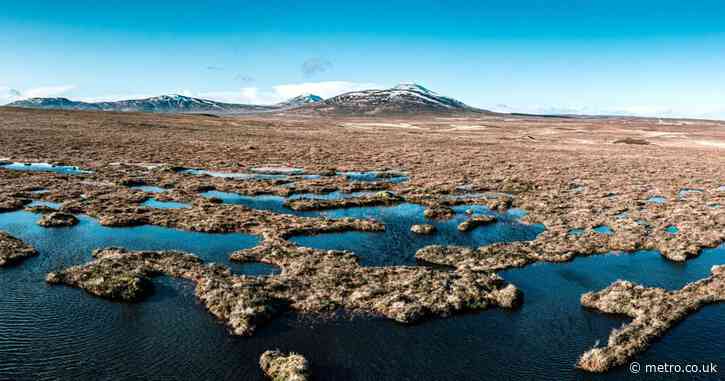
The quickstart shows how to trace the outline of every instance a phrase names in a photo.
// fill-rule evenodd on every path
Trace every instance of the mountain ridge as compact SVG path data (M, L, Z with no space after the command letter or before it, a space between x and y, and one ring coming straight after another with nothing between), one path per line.
M139 99L115 101L91 102L73 101L67 98L58 97L50 98L31 98L10 103L6 106L11 107L53 109L97 111L138 112L175 113L192 113L207 112L228 113L259 112L277 110L274 106L249 105L228 103L199 98L190 97L176 94Z
M326 99L313 94L303 94L273 105L259 105L227 103L175 94L147 98L115 101L93 102L74 101L67 98L32 98L13 102L5 106L29 108L101 111L175 113L205 113L228 114L280 112L357 115L469 112L481 112L486 110L479 110L453 98L441 95L416 83L402 83L387 89L377 89L348 92Z
M298 108L292 111L323 113L321 114L348 114L353 115L357 114L368 115L395 114L426 113L471 112L480 112L486 110L479 110L453 98L441 95L426 88L416 83L402 83L388 89L377 89L347 92L316 103Z

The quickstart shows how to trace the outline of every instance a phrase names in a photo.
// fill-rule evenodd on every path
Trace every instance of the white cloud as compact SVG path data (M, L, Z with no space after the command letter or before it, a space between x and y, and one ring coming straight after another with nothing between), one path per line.
M61 95L70 91L77 87L74 85L64 85L62 86L50 86L33 88L26 90L21 93L24 98L47 97L51 97Z
M261 89L257 87L246 87L242 88L238 91L192 92L186 95L202 98L231 103L256 104L263 105L268 104L272 104L284 101L302 94L314 94L326 98L332 97L347 92L378 88L382 87L373 83L362 83L346 81L324 81L322 82L313 82L290 84L286 84L274 86L270 89Z

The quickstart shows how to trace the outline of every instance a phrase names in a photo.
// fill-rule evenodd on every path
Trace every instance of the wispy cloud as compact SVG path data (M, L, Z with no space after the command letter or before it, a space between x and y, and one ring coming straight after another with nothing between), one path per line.
M224 69L223 67L210 65L205 68L210 71L223 71Z
M243 83L247 83L254 82L254 78L250 76L242 74L237 74L234 78L234 79Z
M18 90L14 89L4 86L0 86L0 106L14 101L20 98L22 94Z
M310 58L303 62L301 66L301 69L305 77L311 77L317 74L322 73L332 68L332 62L326 59L318 57Z

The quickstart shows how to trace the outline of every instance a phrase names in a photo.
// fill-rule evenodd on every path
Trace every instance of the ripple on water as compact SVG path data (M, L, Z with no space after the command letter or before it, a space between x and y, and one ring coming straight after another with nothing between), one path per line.
M477 247L497 242L532 240L545 229L542 225L529 225L516 221L520 212L509 214L496 214L486 207L465 205L454 207L455 215L451 220L428 220L423 215L424 207L414 204L405 203L394 206L386 207L371 207L342 209L323 211L321 215L332 218L350 217L364 219L371 218L383 223L385 227L385 232L352 232L330 233L308 236L296 236L289 239L299 245L325 250L351 250L360 258L361 264L368 266L411 265L416 264L415 257L416 251L428 245L457 245L471 247ZM495 215L498 219L496 223L478 227L472 231L463 233L458 230L458 225L469 218L466 212ZM411 225L429 223L436 226L437 232L432 235L418 235L410 231Z
M578 301L582 293L601 289L620 278L651 286L677 289L694 280L706 277L712 265L724 263L725 247L708 250L684 264L669 262L656 252L591 256L560 264L541 263L501 273L504 278L518 286L526 296L524 304L517 310L496 309L446 318L409 326L374 318L309 320L287 313L263 326L253 337L235 338L194 299L194 284L162 277L154 279L154 293L139 304L112 303L73 288L45 286L45 273L90 260L90 251L96 247L123 246L133 249L180 249L196 253L208 261L223 262L230 252L255 245L258 238L237 234L205 234L148 226L128 228L107 228L82 215L78 226L51 231L35 225L36 215L22 211L0 215L0 228L34 245L41 253L17 266L0 269L0 379L25 380L84 379L226 379L263 380L257 365L260 353L270 348L304 353L314 367L317 380L419 379L424 380L502 379L511 380L561 380L568 379L617 380L634 379L624 367L602 375L585 374L574 369L575 360L597 340L606 341L610 331L627 320L583 309ZM642 363L725 362L725 341L712 339L725 323L725 304L707 307L686 319L636 360ZM690 380L692 375L665 375L647 377L662 380Z
M333 192L320 194L310 193L302 193L294 194L288 197L289 200L309 199L318 200L336 200L345 199L368 196L374 195L377 192L362 191L347 193L339 191Z
M81 379L167 378L176 379L197 373L200 378L206 377L198 368L207 369L216 364L211 357L202 362L188 359L188 347L178 344L200 339L204 344L196 350L213 350L219 343L209 344L211 339L228 340L226 330L194 301L193 284L162 278L154 279L154 293L144 302L137 304L114 303L73 288L47 285L44 280L47 273L90 261L93 249L114 246L126 247L131 250L181 250L197 254L206 261L229 265L228 255L235 251L258 245L259 237L242 234L213 234L184 231L153 226L118 228L103 227L91 218L81 215L77 226L55 229L46 229L36 225L37 215L27 212L0 213L0 229L34 246L40 254L16 265L0 269L0 379L26 380ZM265 270L250 268L242 272L258 276Z
M201 196L208 198L217 198L222 200L222 202L227 204L242 205L254 209L268 211L281 214L290 214L298 216L316 216L320 213L316 211L296 211L288 208L284 205L286 201L284 197L272 195L264 195L248 196L229 192L211 191L201 193Z
M316 200L335 200L346 199L365 196L374 194L374 192L369 192L365 191L346 193L339 191L321 194L307 193L294 194L286 198L274 195L261 195L249 196L231 192L211 191L200 193L201 196L208 198L219 198L223 203L230 204L243 205L253 209L269 211L281 214L290 214L305 217L313 217L320 216L321 211L297 211L285 206L286 201L291 200L311 199Z
M506 364L506 357L526 359L526 367L543 368L546 379L576 379L615 380L630 379L631 375L626 368L618 368L606 374L594 375L574 370L571 364L597 341L606 343L610 331L631 319L612 315L601 314L584 308L580 305L579 298L583 293L602 289L618 279L625 279L648 286L678 289L690 282L709 276L711 266L724 262L725 246L704 250L701 256L684 264L668 261L655 251L645 251L633 253L614 253L577 258L571 262L561 264L541 263L521 269L513 269L500 273L506 280L515 284L522 290L526 298L520 310L500 323L498 330L494 324L481 324L485 329L476 330L477 334L489 338L503 346L499 351L483 350L494 355L487 360L499 364ZM642 363L660 363L666 360L681 361L685 359L702 359L714 358L725 360L721 351L725 348L725 343L718 342L714 348L709 346L712 341L712 330L725 322L725 305L709 310L705 309L687 318L661 341L669 341L701 343L697 346L665 345L658 341L647 351L634 358ZM511 370L515 375L508 379L526 379L521 370ZM689 322L696 317L708 321L700 325ZM514 348L523 348L524 353L516 354ZM661 380L674 377L662 375ZM510 346L504 343L510 339ZM495 344L480 343L487 346Z

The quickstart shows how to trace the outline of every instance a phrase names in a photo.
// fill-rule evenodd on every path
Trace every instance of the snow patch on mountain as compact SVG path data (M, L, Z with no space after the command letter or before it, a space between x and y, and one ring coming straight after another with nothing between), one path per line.
M476 110L453 98L442 96L416 83L401 83L389 89L381 90L369 90L350 92L333 97L309 108L330 112L373 114L384 113L407 113Z

